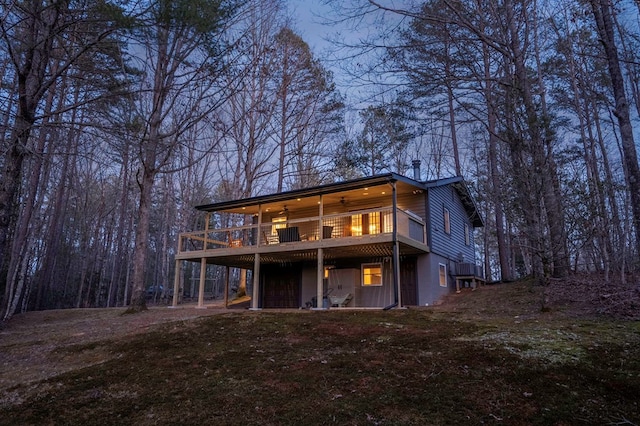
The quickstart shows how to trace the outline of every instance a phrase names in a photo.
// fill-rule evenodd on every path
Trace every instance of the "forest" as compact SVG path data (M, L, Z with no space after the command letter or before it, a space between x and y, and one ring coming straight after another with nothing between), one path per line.
M421 160L424 180L464 175L482 214L486 227L476 230L476 249L491 282L533 277L542 283L578 273L599 274L602 280L633 284L640 269L640 174L636 142L640 137L640 1L624 0L353 0L321 2L326 14L316 17L327 29L329 49L315 51L303 36L289 2L276 0L0 0L0 322L24 311L79 307L146 306L146 288L171 283L179 233L203 228L203 218L193 206L283 191L387 172L410 175L411 160Z

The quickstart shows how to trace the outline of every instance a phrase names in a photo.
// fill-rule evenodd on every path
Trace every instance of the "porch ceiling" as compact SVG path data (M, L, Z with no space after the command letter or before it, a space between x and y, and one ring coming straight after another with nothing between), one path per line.
M367 244L365 245L358 245L344 246L332 248L325 248L323 252L325 263L333 261L337 259L360 258L372 258L389 257L393 255L393 249L391 244ZM261 253L260 258L261 264L277 264L301 262L313 262L317 261L317 250L311 249L309 250L301 250L272 253ZM254 254L239 254L237 255L207 257L206 259L208 264L212 264L253 270L254 264ZM409 255L424 254L424 251L405 244L399 243L400 251L401 256ZM184 259L200 263L200 258Z
M318 209L320 202L320 195L322 195L325 213L330 212L333 206L344 207L344 202L349 203L355 200L366 200L373 202L380 200L387 200L386 205L391 205L392 190L390 182L395 180L386 175L375 178L363 179L340 184L334 184L307 190L300 190L227 202L218 203L195 207L202 211L236 213L250 215L258 214L259 208L264 212L305 210ZM400 180L396 184L398 194L407 193L422 189L417 182Z

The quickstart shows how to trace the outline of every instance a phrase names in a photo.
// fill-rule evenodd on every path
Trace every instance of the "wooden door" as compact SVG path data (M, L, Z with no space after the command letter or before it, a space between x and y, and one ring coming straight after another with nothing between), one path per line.
M263 308L300 308L301 286L301 267L294 265L290 265L286 267L273 267L263 268L263 284L262 288L263 300Z
M401 260L400 264L401 300L403 306L413 306L417 305L417 262L415 257L409 257Z

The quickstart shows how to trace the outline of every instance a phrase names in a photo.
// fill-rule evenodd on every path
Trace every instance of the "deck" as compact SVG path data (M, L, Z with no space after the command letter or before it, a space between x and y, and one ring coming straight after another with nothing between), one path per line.
M391 208L361 210L344 214L328 215L226 228L183 233L179 236L178 260L192 260L204 258L252 256L257 253L276 256L293 252L313 254L318 249L340 249L343 255L349 255L350 250L355 255L365 254L369 251L379 251L393 243L393 212ZM416 216L398 209L396 240L401 243L406 252L428 252L425 223Z
M472 263L457 263L455 269L454 276L456 284L456 292L459 293L460 291L461 283L470 282L472 289L476 289L478 285L486 284L486 280L484 274L483 267Z

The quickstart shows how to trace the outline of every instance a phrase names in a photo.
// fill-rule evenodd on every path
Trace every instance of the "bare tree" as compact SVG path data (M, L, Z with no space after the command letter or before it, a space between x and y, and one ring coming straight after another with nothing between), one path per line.
M140 89L137 93L137 116L143 123L142 138L137 142L136 152L140 165L136 178L140 190L134 252L133 256L132 295L130 310L135 311L146 309L145 281L152 193L157 174L173 170L172 161L182 146L184 133L196 126L222 103L223 98L218 79L223 67L225 41L222 32L232 17L236 5L232 3L204 0L185 3L166 1L152 2L141 17L140 24L135 33L138 39L137 48L143 49L145 62Z
M332 76L313 55L307 43L291 29L285 26L273 37L275 46L273 76L277 108L273 116L273 126L279 148L277 192L283 190L286 176L291 182L288 189L293 189L321 183L319 170L324 167L323 161L327 162L329 157L324 154L329 151L327 144L328 138L340 130L340 113L343 105L332 81Z
M617 119L622 146L625 176L629 191L632 206L636 253L640 253L640 170L633 132L633 128L630 118L629 105L626 97L624 79L622 73L615 37L615 30L613 22L613 6L610 0L589 0L607 62L615 101L615 107L614 114Z
M45 2L29 1L3 3L1 10L0 31L1 47L8 58L11 68L6 70L14 77L16 102L7 124L8 129L3 136L3 153L0 190L0 292L3 296L2 317L6 319L12 315L22 294L21 286L15 281L20 274L16 273L18 262L16 258L25 249L14 239L17 223L17 219L22 213L18 201L26 159L41 153L31 136L37 123L42 120L42 107L47 95L58 81L76 67L81 67L87 57L96 54L120 28L113 21L122 17L122 12L117 6L101 7L97 5L71 1ZM30 215L25 211L23 225ZM105 92L104 88L91 96ZM113 70L103 69L108 74Z

